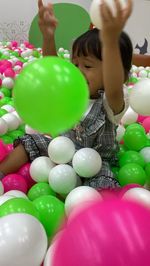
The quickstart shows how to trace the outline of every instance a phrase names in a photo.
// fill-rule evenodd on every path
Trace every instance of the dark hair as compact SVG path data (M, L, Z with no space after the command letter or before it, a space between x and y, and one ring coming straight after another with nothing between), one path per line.
M92 55L99 59L100 60L102 60L102 44L100 40L100 32L97 28L93 28L95 29L89 30L80 36L74 41L72 49L72 54L74 55L81 56L81 55L85 56ZM123 31L120 35L120 41L119 39L120 45L120 51L125 74L125 79L128 79L128 75L132 65L132 59L133 49L131 41L128 35L124 32Z

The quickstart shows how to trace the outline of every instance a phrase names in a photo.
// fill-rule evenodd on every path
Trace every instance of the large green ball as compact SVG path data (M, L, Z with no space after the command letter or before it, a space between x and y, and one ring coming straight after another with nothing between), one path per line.
M7 201L3 204L0 207L0 217L6 216L6 215L14 213L24 213L29 214L39 219L39 214L37 210L33 204L32 202L27 199L21 198L14 198Z
M146 166L145 165L145 162L141 154L135 151L126 151L122 156L119 161L120 168L121 167L125 165L125 164L132 163L136 163L140 165L142 167Z
M72 128L80 119L86 110L88 105L88 98L89 94L87 82L77 67L76 67L71 63L57 57L44 57L33 62L23 69L16 81L14 88L14 101L17 111L25 123L38 130L41 132L51 134L52 136L56 136Z
M48 238L49 237L53 237L54 235L60 227L64 219L65 215L64 207L64 203L55 197L54 196L46 195L47 196L42 196L34 200L33 203L37 209L39 213L40 216L40 220L44 227L47 233Z
M118 176L118 180L121 186L124 186L128 184L138 184L142 186L145 184L147 177L145 172L141 166L135 163L129 163L125 165L119 170Z
M132 129L127 129L124 135L124 143L126 147L127 145L128 149L132 150L139 151L146 146L147 142L147 138L145 133L144 132L143 133L141 129L137 128L130 128Z
M49 195L56 196L56 193L50 188L49 184L41 182L39 183L38 183L31 187L29 191L28 192L28 198L32 201L42 196Z

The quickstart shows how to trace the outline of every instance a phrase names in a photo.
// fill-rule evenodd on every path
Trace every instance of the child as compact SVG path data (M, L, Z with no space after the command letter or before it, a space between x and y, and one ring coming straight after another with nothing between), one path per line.
M114 188L119 186L118 182L114 178L113 174L110 169L110 165L116 161L116 154L118 150L118 145L116 141L116 126L125 112L128 106L128 98L123 89L123 83L128 79L128 75L131 67L132 55L132 45L128 36L122 30L131 12L132 6L131 0L128 0L126 9L122 11L118 0L115 0L117 14L115 18L106 4L103 1L100 8L102 19L103 27L101 31L96 29L90 30L82 35L74 42L72 50L72 62L80 69L88 83L91 101L89 108L84 118L77 127L64 134L74 142L77 150L84 147L90 147L98 151L102 158L102 167L99 173L94 177L89 179L85 179L83 185L88 185L95 188ZM42 135L27 135L15 141L15 149L0 165L1 176L17 171L24 163L33 160L39 156L47 156L47 148L50 141L51 140ZM44 7L42 0L39 0L39 24L43 37L43 55L56 55L56 51L54 37L54 33L57 25L57 21L54 15L51 3Z

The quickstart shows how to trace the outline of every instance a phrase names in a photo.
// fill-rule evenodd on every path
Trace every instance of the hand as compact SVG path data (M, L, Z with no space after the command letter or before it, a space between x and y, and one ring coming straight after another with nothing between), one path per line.
M54 35L55 30L57 26L58 22L55 16L53 11L53 7L52 4L49 3L48 5L44 6L42 0L38 0L39 16L39 27L42 33L43 37L43 38L48 39L53 35Z
M118 39L120 34L122 31L128 19L131 14L132 10L132 0L127 0L126 6L123 10L122 8L119 0L114 0L115 4L116 11L116 15L114 16L109 6L102 0L102 4L100 6L100 10L102 22L102 39L106 39L104 38L111 40L115 38L117 38Z

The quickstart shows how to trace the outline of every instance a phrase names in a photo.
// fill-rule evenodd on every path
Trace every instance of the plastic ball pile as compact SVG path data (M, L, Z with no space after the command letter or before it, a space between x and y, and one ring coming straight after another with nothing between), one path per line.
M66 220L69 225L79 211L87 209L96 202L103 203L106 198L128 199L137 201L150 209L150 192L142 187L150 184L150 120L149 105L142 106L138 101L139 95L145 99L149 89L150 68L132 66L131 75L127 84L130 95L130 101L131 105L122 119L117 129L117 139L120 143L120 147L117 155L120 163L112 168L115 177L123 188L116 192L98 191L87 186L83 186L80 177L84 179L93 177L100 171L102 163L100 155L95 150L88 148L82 149L76 152L73 142L69 139L64 137L60 137L53 139L49 145L48 150L48 156L42 156L36 159L30 164L26 164L16 173L12 173L4 177L0 183L0 232L3 232L0 236L1 247L0 252L0 265L10 265L14 262L13 266L22 265L37 266L41 265L50 266L55 247L61 236L67 229L63 225ZM18 137L23 136L25 132L29 134L38 132L24 124L15 110L13 102L13 88L15 80L23 68L28 64L35 60L42 57L41 48L36 49L34 46L26 42L20 45L16 41L0 43L0 162L13 150L12 142ZM61 47L58 51L58 56L70 61L70 53ZM139 80L142 85L138 88ZM4 226L7 222L7 228Z

